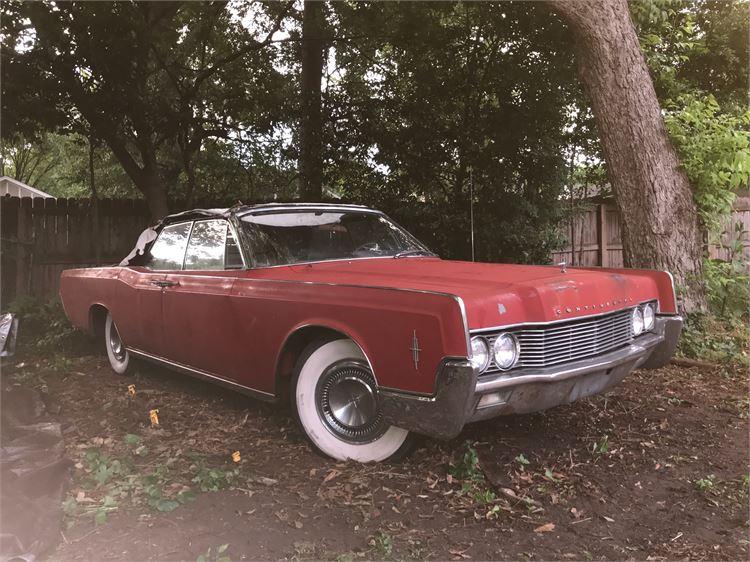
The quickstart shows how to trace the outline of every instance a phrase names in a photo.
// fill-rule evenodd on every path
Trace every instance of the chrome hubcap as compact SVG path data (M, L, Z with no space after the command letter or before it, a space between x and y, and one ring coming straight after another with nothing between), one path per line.
M319 416L329 430L338 437L347 441L359 443L371 441L381 436L386 428L379 408L375 381L368 367L356 361L347 360L335 364L328 368L319 381L316 391L316 398Z
M110 333L109 342L110 348L113 354L118 361L124 360L125 356L125 350L116 327L114 323L112 323L110 329Z

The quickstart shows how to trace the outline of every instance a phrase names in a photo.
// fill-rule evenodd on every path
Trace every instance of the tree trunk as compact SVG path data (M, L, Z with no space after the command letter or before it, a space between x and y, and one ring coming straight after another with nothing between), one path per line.
M576 43L578 72L591 101L607 165L607 172L621 216L625 262L628 267L662 269L672 273L679 288L682 312L704 311L707 307L703 283L701 230L692 191L664 125L660 106L630 16L626 0L548 0L569 25Z
M322 199L323 168L322 163L321 83L323 68L323 32L324 16L323 12L324 2L317 0L304 0L301 57L301 87L300 156L301 195L303 199L313 201Z
M169 214L167 199L167 193L161 178L155 169L146 168L143 173L137 186L144 194L151 216L152 221L154 224Z
M93 204L93 229L95 260L97 265L101 265L101 241L100 218L99 200L98 191L95 180L95 167L94 163L95 149L95 139L92 133L88 137L89 143L89 178L92 202Z

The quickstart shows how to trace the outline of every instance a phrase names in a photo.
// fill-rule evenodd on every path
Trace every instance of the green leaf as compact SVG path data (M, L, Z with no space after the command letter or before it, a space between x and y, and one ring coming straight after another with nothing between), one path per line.
M123 440L126 445L133 446L138 445L141 441L141 437L137 435L133 434L126 434L123 439Z
M521 453L515 459L518 463L524 466L530 465L530 461Z

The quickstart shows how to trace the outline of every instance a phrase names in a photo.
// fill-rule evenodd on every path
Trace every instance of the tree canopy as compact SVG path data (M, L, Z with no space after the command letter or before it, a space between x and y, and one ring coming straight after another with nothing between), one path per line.
M526 2L130 2L110 3L70 2L2 3L2 131L4 171L36 182L38 187L57 195L88 195L88 151L93 146L100 196L145 196L155 218L167 211L171 201L338 197L381 206L447 257L470 257L470 197L474 202L477 259L499 261L542 261L560 242L557 226L568 208L559 202L575 182L595 181L605 188L601 169L605 164L588 97L582 92L575 66L574 43L567 24L545 4ZM746 159L727 162L726 151L742 154L747 65L745 47L748 30L748 3L663 0L640 0L629 7L669 129L686 166L704 223L725 210L733 188L747 180ZM697 162L694 130L718 141L708 157L716 159L715 173L691 172L690 162Z

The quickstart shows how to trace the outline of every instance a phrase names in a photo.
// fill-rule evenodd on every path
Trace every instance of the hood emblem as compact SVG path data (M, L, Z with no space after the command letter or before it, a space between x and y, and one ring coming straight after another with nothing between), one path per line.
M561 269L560 270L561 274L562 272L563 274L567 272L567 264L565 260L563 260L563 261L557 264Z
M498 311L499 314L502 315L506 313L508 311L503 303L498 303L497 307Z
M421 351L416 333L416 330L413 331L412 344L410 350L412 353L412 358L414 365L415 370L418 370L419 354Z

